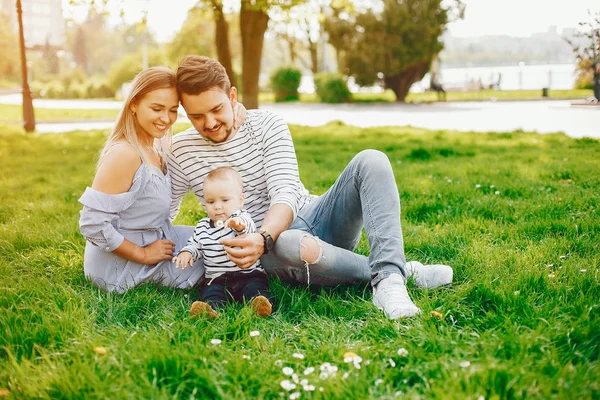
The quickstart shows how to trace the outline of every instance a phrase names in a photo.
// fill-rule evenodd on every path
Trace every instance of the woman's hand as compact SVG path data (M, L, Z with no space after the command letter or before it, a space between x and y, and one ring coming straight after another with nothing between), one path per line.
M245 122L246 118L246 109L242 103L237 102L233 109L234 119L233 128L237 130Z
M169 240L158 240L141 249L143 249L143 263L145 264L152 265L164 260L170 260L173 256L174 249L175 247L175 243Z

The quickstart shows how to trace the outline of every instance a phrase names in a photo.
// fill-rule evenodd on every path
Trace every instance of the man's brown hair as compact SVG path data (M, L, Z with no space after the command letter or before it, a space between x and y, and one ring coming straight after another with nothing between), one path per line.
M212 88L217 87L221 89L228 95L231 87L231 83L224 67L217 61L204 56L193 55L189 55L181 59L177 71L177 89L180 95L183 93L190 95L197 95Z

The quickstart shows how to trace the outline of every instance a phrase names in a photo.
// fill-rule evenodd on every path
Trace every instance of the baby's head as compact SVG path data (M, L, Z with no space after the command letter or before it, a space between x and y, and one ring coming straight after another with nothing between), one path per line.
M241 177L233 168L227 167L220 167L210 172L206 177L203 184L203 191L205 202L205 207L209 218L213 221L225 221L230 217L232 213L241 209L244 203L243 184Z

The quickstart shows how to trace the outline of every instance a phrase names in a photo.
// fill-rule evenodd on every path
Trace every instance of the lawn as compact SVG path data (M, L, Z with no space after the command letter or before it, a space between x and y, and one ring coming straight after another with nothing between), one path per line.
M84 241L78 232L79 196L91 182L99 149L107 133L102 131L47 135L24 135L19 129L5 126L0 131L0 396L19 398L183 398L264 399L293 398L319 399L412 398L469 399L564 398L592 399L600 397L598 358L600 342L600 207L600 142L590 139L571 139L561 134L543 135L520 132L479 134L404 128L357 128L334 123L319 128L292 127L303 182L311 192L321 193L329 187L352 156L363 148L376 148L387 153L395 171L403 208L402 220L408 259L450 264L455 268L455 284L438 290L419 290L409 281L409 291L424 314L410 320L389 321L372 305L370 289L361 287L326 289L287 286L271 281L280 307L269 319L255 318L248 308L232 306L218 320L191 320L187 310L198 293L143 285L123 295L105 294L86 281L82 271ZM187 196L177 223L192 224L203 214L194 198ZM297 388L287 392L280 382L297 378ZM344 363L345 352L355 352L363 361ZM365 254L369 251L363 239L357 251ZM297 376L285 376L283 367L290 367Z
M115 120L119 110L115 109L61 109L39 108L35 108L34 112L37 123L52 122L77 121L104 120ZM23 120L22 105L16 105L0 104L0 124L12 124Z

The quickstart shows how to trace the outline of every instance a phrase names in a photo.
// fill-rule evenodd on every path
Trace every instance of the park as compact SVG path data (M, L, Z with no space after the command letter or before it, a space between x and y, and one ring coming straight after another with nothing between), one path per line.
M264 26L263 32L244 33L230 23L232 43L247 35L281 36L278 42L265 42L263 58L285 57L289 65L273 69L265 84L250 63L239 69L239 59L224 67L239 71L241 101L249 110L258 107L280 115L289 123L302 183L311 194L323 195L355 155L365 149L379 150L389 158L399 192L406 260L453 266L453 283L436 289L420 288L409 278L406 288L423 313L414 317L390 320L373 305L371 285L336 286L290 285L272 277L268 279L278 307L269 318L258 318L250 307L230 303L217 319L190 318L190 305L200 297L198 291L145 284L121 294L103 292L83 275L85 240L80 231L81 196L95 176L99 154L114 123L122 100L117 93L142 68L142 64L176 66L172 61L188 53L214 52L212 26L198 28L198 22L213 15L199 4L190 8L188 17L166 51L146 31L153 10L144 10L142 21L115 29L103 23L112 41L127 31L123 45L133 51L117 58L111 73L98 67L106 54L82 53L82 36L103 13L84 2L76 6L94 11L82 22L69 18L76 62L64 54L51 58L64 71L77 70L78 77L48 73L43 80L40 64L53 46L26 52L36 59L29 107L25 102L19 73L2 75L5 94L0 94L0 363L0 398L20 398L381 399L401 398L478 399L592 399L600 397L598 358L600 350L600 203L600 149L596 85L600 85L596 69L590 70L586 58L577 58L584 84L567 88L531 89L448 90L445 101L429 90L408 91L420 84L431 65L419 65L409 86L380 81L380 91L349 91L347 75L318 70L326 62L310 59L314 36L291 38L280 22L294 20L301 32L311 2L281 12L270 27L256 9L249 13L254 28ZM192 192L186 195L173 225L194 225L207 214ZM330 38L335 43L334 33L349 28L340 8L329 12ZM365 60L353 60L346 52L365 48L357 38L356 47L334 53L350 70ZM193 126L181 106L173 135ZM314 91L299 92L301 79L312 68ZM352 76L365 87L375 87L364 69L357 68ZM370 245L364 232L355 252L368 256ZM203 38L194 48L185 38L194 32ZM367 31L370 16L353 10ZM231 23L237 12L220 9ZM469 18L467 8L451 18ZM277 89L277 80L294 82ZM451 20L436 21L441 29ZM215 10L214 25L222 24ZM89 70L82 74L83 57ZM437 43L441 30L430 39Z

